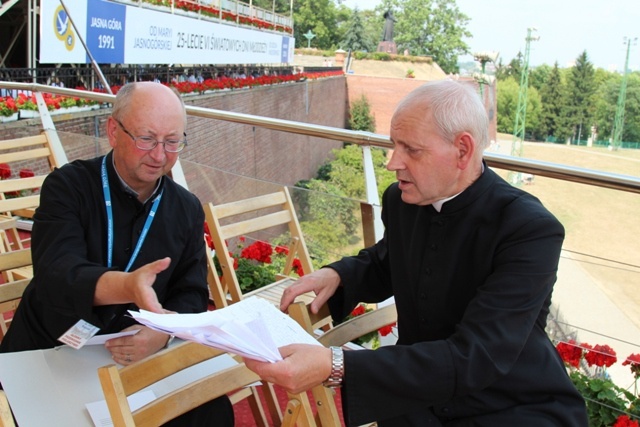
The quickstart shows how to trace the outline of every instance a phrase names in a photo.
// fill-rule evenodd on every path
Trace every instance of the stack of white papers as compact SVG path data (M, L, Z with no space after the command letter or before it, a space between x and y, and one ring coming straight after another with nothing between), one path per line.
M299 343L321 345L294 320L267 301L258 297L250 297L222 309L194 314L157 314L143 310L139 312L129 311L130 315L138 322L153 329L172 334L182 339L196 342L256 360L272 362L283 360L277 348L290 344Z

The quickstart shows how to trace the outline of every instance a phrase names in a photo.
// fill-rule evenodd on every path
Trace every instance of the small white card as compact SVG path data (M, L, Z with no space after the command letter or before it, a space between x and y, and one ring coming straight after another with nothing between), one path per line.
M94 336L99 330L99 328L81 319L62 335L58 340L76 349L82 348L90 338Z
M112 419L111 419L107 404L105 400L94 402L92 402L85 405L93 422L95 427L106 427L113 426ZM132 412L156 399L154 392L150 390L144 390L127 397L127 399Z

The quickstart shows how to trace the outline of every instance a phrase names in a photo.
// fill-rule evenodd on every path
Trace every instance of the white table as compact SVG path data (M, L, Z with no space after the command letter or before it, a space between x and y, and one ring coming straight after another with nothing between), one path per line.
M49 425L72 427L85 427L94 425L84 404L104 400L97 372L99 367L113 363L109 352L101 345L93 345L77 350L67 346L63 346L52 349L0 354L0 382L5 391L19 427L38 427ZM222 355L185 370L150 387L157 398L194 380L228 367L236 363L229 355Z

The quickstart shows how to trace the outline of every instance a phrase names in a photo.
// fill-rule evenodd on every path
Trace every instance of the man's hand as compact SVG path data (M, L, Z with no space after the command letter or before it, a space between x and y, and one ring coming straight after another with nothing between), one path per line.
M157 298L156 294L152 287L156 279L157 275L169 267L171 259L167 257L162 259L145 265L130 273L126 281L127 285L132 293L132 302L141 309L157 313L164 313L163 309Z
M171 259L167 257L162 259L149 263L131 272L108 271L99 278L96 288L94 298L94 305L97 306L115 304L121 304L134 303L138 308L156 313L163 313L165 312L162 306L159 302L156 294L152 287L158 275L169 267Z
M128 365L134 362L142 359L160 350L167 344L169 337L166 333L153 330L145 326L139 325L134 325L122 331L126 331L139 329L140 330L137 334L128 336L111 339L106 342L105 346L112 356L113 360L122 365Z
M248 368L256 373L264 380L282 387L290 393L300 393L324 382L329 376L331 372L332 357L331 350L325 347L306 344L293 344L279 348L284 360L275 363L263 362L245 358L244 362Z
M302 277L296 281L284 291L281 299L280 308L283 312L287 312L289 305L294 301L296 297L307 292L312 291L316 294L316 298L311 302L311 311L316 314L330 297L334 294L340 283L340 278L336 271L330 268L322 268Z

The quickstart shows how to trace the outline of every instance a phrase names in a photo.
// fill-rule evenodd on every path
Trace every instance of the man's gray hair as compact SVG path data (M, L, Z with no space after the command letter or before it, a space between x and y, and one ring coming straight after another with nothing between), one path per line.
M488 128L489 122L485 107L472 82L468 83L447 79L428 82L412 92L402 101L398 108L409 107L415 103L425 107L427 111L432 113L439 135L451 143L460 132L469 132L474 138L481 150L488 148L489 144Z

